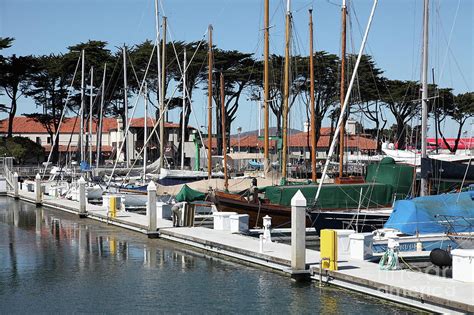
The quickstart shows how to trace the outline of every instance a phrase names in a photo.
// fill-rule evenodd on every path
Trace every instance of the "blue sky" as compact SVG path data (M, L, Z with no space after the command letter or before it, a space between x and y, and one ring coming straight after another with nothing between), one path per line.
M111 49L124 43L132 45L155 37L153 0L0 0L0 36L7 36L16 38L13 47L4 51L5 55L16 54L20 55L31 54L36 55L65 52L67 47L91 39L108 41ZM208 25L212 24L214 28L214 44L223 49L233 49L254 53L259 57L263 54L263 0L163 0L160 14L166 13L173 39L188 41L201 39L205 33ZM458 93L474 90L474 0L431 0L430 35L430 66L435 68L437 82L442 86L451 87ZM366 51L373 56L376 62L389 78L418 80L420 76L422 0L380 0L377 8ZM310 1L292 0L292 9L295 26L294 53L308 54L308 8L313 6L315 49L339 54L340 44L340 0L317 0ZM349 2L351 6L348 45L350 51L357 52L373 0L354 0ZM271 53L283 54L284 40L284 12L286 0L270 0L271 32ZM233 130L240 126L245 130L257 128L256 104L245 101L239 110L239 118L234 122ZM203 108L207 98L197 93L193 103L199 124L205 125ZM292 114L293 127L301 129L304 109L296 106ZM29 100L22 99L20 113L35 111L34 104ZM176 118L177 114L172 114L171 118ZM192 117L191 124L196 124Z

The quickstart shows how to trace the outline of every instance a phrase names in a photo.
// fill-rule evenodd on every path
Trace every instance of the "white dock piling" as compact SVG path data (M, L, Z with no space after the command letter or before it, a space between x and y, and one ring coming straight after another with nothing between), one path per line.
M82 218L86 217L86 183L85 179L81 176L82 177L78 180L79 188L79 210L78 214L80 218Z
M262 218L263 222L264 231L263 232L263 238L265 243L270 243L272 242L271 237L271 232L270 230L271 226L271 222L272 218L270 216L266 215L266 216Z
M13 175L13 183L14 199L19 199L19 189L18 174L16 171Z
M156 190L157 190L156 186L153 181L150 181L150 182L147 187L147 201L146 212L148 220L148 228L149 232L154 233L156 233L157 227L157 215L156 194ZM149 236L151 235L150 233Z
M295 271L300 271L306 269L306 264L305 231L306 233L305 227L306 217L305 219L307 201L304 196L300 190L291 198L291 268Z
M36 199L35 197L36 206L41 206L42 202L42 198L41 183L41 177L39 173L38 172L35 178L35 187Z

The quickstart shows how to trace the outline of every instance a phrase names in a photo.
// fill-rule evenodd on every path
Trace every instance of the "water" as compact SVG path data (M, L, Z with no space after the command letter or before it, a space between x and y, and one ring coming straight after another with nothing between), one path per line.
M145 236L85 219L79 220L76 216L53 210L37 208L33 205L1 197L0 202L0 313L36 312L113 312L200 313L212 314L235 313L287 313L298 314L331 313L359 313L375 312L379 314L410 313L414 310L348 291L335 288L319 289L315 283L300 284L292 282L286 277L261 269L223 260L162 240L149 240Z

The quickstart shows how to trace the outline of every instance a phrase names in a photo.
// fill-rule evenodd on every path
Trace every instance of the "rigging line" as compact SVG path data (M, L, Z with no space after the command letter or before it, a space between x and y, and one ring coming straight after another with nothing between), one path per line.
M118 152L122 152L125 142L123 140L120 146L120 150L117 151L117 155L112 172L107 184L107 187L109 187L114 173L115 172L120 155ZM127 122L126 129L124 134L127 136L129 132L131 119L133 118L138 104L139 98L140 97L138 97L135 102L132 112L132 113ZM150 67L154 52L158 44L157 41L155 41L147 67L144 74L144 78L146 78L148 73L149 67ZM140 95L142 93L143 87L145 83L145 80L143 80L140 86L138 94Z
M172 33L171 25L172 24L168 23L167 29L170 37L170 41L172 45L175 56L180 74L183 76L183 71L179 57L179 56L178 52L177 52ZM208 29L206 27L206 30L202 37L202 38L195 50L194 53L191 58L188 65L187 65L186 69L188 69L201 45L205 40L205 38L208 33Z
M343 115L349 101L350 93L354 84L355 76L354 74L357 72L366 42L367 42L368 35L373 19L378 0L374 0L371 12L369 18L366 30L363 38L354 69L353 74L348 87L348 92L345 97L344 103L342 107L338 122L336 128L333 141L332 141L328 155L327 160L325 164L321 178L325 178L329 164L329 161L334 151L335 145L338 138L340 127L341 129ZM320 181L317 192L315 197L315 201L317 201L322 187L323 181Z
M445 52L445 55L443 59L443 62L440 73L437 80L438 84L440 84L442 76L443 75L449 51L449 49L451 46L451 42L453 33L457 19L458 14L460 6L460 0L458 0L458 3L452 25L447 43L447 48ZM440 25L443 32L443 35L445 35L443 26L438 6L435 10L439 19L439 25Z
M467 88L467 90L470 90L470 86L464 75L464 74L461 68L458 63L457 59L454 54L450 46L450 42L447 42L446 37L445 29L444 28L441 20L440 19L440 24L443 36L443 38L447 44L447 51L452 55L452 59L453 59L460 74ZM453 26L451 32L453 31L454 27L454 23L453 21ZM450 34L450 38L451 36L453 34ZM440 82L440 80L437 81Z
M136 73L132 58L129 53L127 48L126 53L128 57L127 60L128 60L132 68L133 73L137 84L140 85L140 83L137 73Z
M56 142L58 146L59 149L59 137L58 139L60 129L66 112L67 112L67 106L70 98L73 85L78 69L81 59L82 55L82 51L79 56L71 83L68 89L68 92L64 106L62 111L60 120L56 132L54 141L54 145L52 144L50 152L48 156L48 159L41 177L42 180L45 175L46 171L53 152L54 150L52 146L56 146Z
M164 114L168 109L170 103L178 88L179 83L181 82L182 78L181 79L175 87L173 91L173 92L165 105L165 110L161 112L160 111L160 115L157 120L156 120L153 128L145 142L144 146L142 148L139 152L139 155L141 155L144 149L150 140L153 136L154 133L156 133L156 130L159 125L159 124L164 118ZM129 178L130 173L135 165L137 161L135 159L131 166L126 175L125 178ZM159 144L160 143L160 139L158 139Z

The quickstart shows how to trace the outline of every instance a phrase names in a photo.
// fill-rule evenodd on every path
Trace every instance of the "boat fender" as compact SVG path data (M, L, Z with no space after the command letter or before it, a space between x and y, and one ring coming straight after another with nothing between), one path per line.
M430 252L430 261L435 265L439 267L447 267L452 266L452 257L450 253L449 253L445 250L438 248L436 248Z

